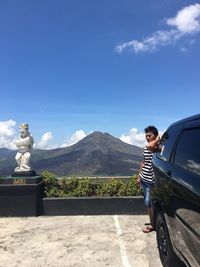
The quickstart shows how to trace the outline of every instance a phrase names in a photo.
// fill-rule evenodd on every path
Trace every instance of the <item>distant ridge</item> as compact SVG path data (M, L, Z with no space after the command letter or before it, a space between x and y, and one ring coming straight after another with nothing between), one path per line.
M34 149L32 153L32 167L39 173L45 170L47 170L61 176L65 175L68 176L73 175L86 176L127 175L131 175L138 171L142 157L142 153L143 149L139 147L130 145L109 134L96 131L90 134L72 146L50 150L42 150ZM11 174L16 166L15 158L16 151L11 151L4 148L0 148L0 175L7 175Z

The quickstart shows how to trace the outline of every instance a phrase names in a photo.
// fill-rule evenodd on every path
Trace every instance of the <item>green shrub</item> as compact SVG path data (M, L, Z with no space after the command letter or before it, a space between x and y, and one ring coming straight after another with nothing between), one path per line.
M140 187L138 186L137 181L137 176L135 175L136 176L132 176L130 179L128 184L127 185L126 195L129 196L138 196L142 194L142 191Z
M41 173L41 176L44 182L44 192L46 197L55 197L55 194L58 198L59 194L58 184L57 180L56 175L47 171L45 171Z
M61 185L61 190L65 196L82 197L90 196L95 195L95 185L92 180L88 178L84 178L80 179L74 177L70 179L64 178L62 178Z
M48 171L44 171L41 173L41 177L42 177L44 181L47 186L56 186L57 184L57 179L55 174L51 173Z
M75 177L70 178L62 178L61 183L59 184L55 175L47 171L45 171L41 174L44 181L45 187L45 197L84 197L95 196L99 197L106 196L134 196L141 195L141 189L137 185L136 176L131 177L128 183L125 183L119 179L115 178L107 179L103 182L102 180L98 179L93 180L89 178L83 178L79 179Z
M79 197L83 197L94 196L95 194L95 184L91 179L87 178L84 178L80 179L77 187L74 191L74 196Z
M45 191L46 198L47 197L64 197L64 195L62 195L62 191L58 189L60 188L56 187L50 187L52 188L47 188L49 189Z
M62 190L64 195L67 196L73 196L73 193L76 188L77 188L79 182L78 179L79 178L73 177L70 179L68 179L64 177L63 179L62 177L61 184L61 190Z
M120 180L115 178L110 178L112 179L108 179L106 182L102 183L101 187L98 188L98 195L101 196L125 196L126 194L126 184L124 183Z

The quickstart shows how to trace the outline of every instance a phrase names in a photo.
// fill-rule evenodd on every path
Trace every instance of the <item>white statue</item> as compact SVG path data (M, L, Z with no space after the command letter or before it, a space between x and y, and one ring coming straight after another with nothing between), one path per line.
M15 168L15 172L26 172L31 171L30 161L31 151L34 142L33 138L30 134L28 130L28 124L21 124L20 127L20 134L19 139L17 139L15 143L18 148L18 153L17 153L15 158L17 162L18 166Z

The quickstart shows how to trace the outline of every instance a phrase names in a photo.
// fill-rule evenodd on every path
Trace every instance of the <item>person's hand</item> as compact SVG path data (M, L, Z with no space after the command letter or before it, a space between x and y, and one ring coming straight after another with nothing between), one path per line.
M137 186L140 187L141 186L140 182L140 178L138 174L137 179Z
M161 140L159 135L158 135L155 140L156 142L155 146L153 150L153 153L160 152L160 140Z
M160 142L160 138L159 134L156 138L157 144L161 143Z

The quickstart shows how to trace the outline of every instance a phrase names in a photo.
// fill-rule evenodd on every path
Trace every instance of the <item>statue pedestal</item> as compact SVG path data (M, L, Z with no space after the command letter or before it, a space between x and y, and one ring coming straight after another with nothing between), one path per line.
M8 177L0 179L0 216L38 216L43 214L43 204L44 188L44 184L41 176L22 176L22 172L21 175Z
M19 172L14 171L16 172L12 173L12 177L30 177L37 176L35 171L33 170L29 171Z

